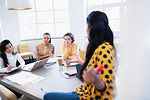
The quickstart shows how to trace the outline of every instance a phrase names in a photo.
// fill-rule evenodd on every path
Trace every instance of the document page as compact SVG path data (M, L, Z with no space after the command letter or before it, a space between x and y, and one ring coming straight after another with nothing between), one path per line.
M7 79L20 85L23 86L28 85L26 84L31 84L36 83L45 78L37 75L35 75L29 72L22 71L22 72L14 74L14 75L9 76L5 77Z

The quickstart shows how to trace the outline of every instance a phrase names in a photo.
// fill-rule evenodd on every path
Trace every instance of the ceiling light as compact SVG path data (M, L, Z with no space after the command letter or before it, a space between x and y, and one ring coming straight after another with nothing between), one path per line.
M33 0L6 0L6 3L8 10L28 10L32 9L32 6Z

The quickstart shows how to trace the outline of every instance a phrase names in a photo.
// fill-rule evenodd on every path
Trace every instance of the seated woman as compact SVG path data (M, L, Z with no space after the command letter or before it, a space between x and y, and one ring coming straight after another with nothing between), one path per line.
M108 19L105 13L98 11L94 11L90 13L87 18L87 34L89 42L86 53L86 57L85 62L82 62L82 65L80 73L84 81L84 83L78 88L75 91L67 93L61 92L48 92L44 95L43 100L114 100L115 92L115 73L114 69L115 63L114 53L113 34L110 28L108 23ZM100 72L95 71L96 68L100 66L104 66L104 69Z
M77 53L77 45L78 44L74 43L74 37L72 33L66 33L63 38L65 39L65 41L62 47L62 58L65 60L72 59L70 60L75 59L75 57L74 53Z
M13 67L17 67L16 66L17 59L19 62L21 67L22 65L22 68L25 64L24 60L22 59L20 55L16 52L14 52L12 43L8 40L3 40L0 44L0 71L2 71L3 72L8 70L9 72Z
M54 47L51 43L51 38L49 33L44 33L43 36L43 43L40 44L36 46L36 48L35 52L36 58L37 60L41 60L45 58L52 57L53 57L54 53Z

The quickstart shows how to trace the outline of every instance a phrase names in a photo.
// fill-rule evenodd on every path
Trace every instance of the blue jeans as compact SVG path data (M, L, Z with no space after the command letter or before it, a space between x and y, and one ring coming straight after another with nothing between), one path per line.
M65 93L63 92L49 92L45 94L43 98L43 100L80 100L78 94L77 94L74 92Z

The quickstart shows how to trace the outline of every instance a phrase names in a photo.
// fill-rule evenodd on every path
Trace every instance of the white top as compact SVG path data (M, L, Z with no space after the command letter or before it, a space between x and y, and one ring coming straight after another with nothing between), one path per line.
M9 54L5 52L6 55L8 59L9 65L12 65L12 67L16 67L16 61L18 60L21 66L25 66L25 62L24 61L18 53L14 55L13 54ZM0 56L0 71L1 73L2 69L3 71L8 69L4 67L4 63L2 58Z

